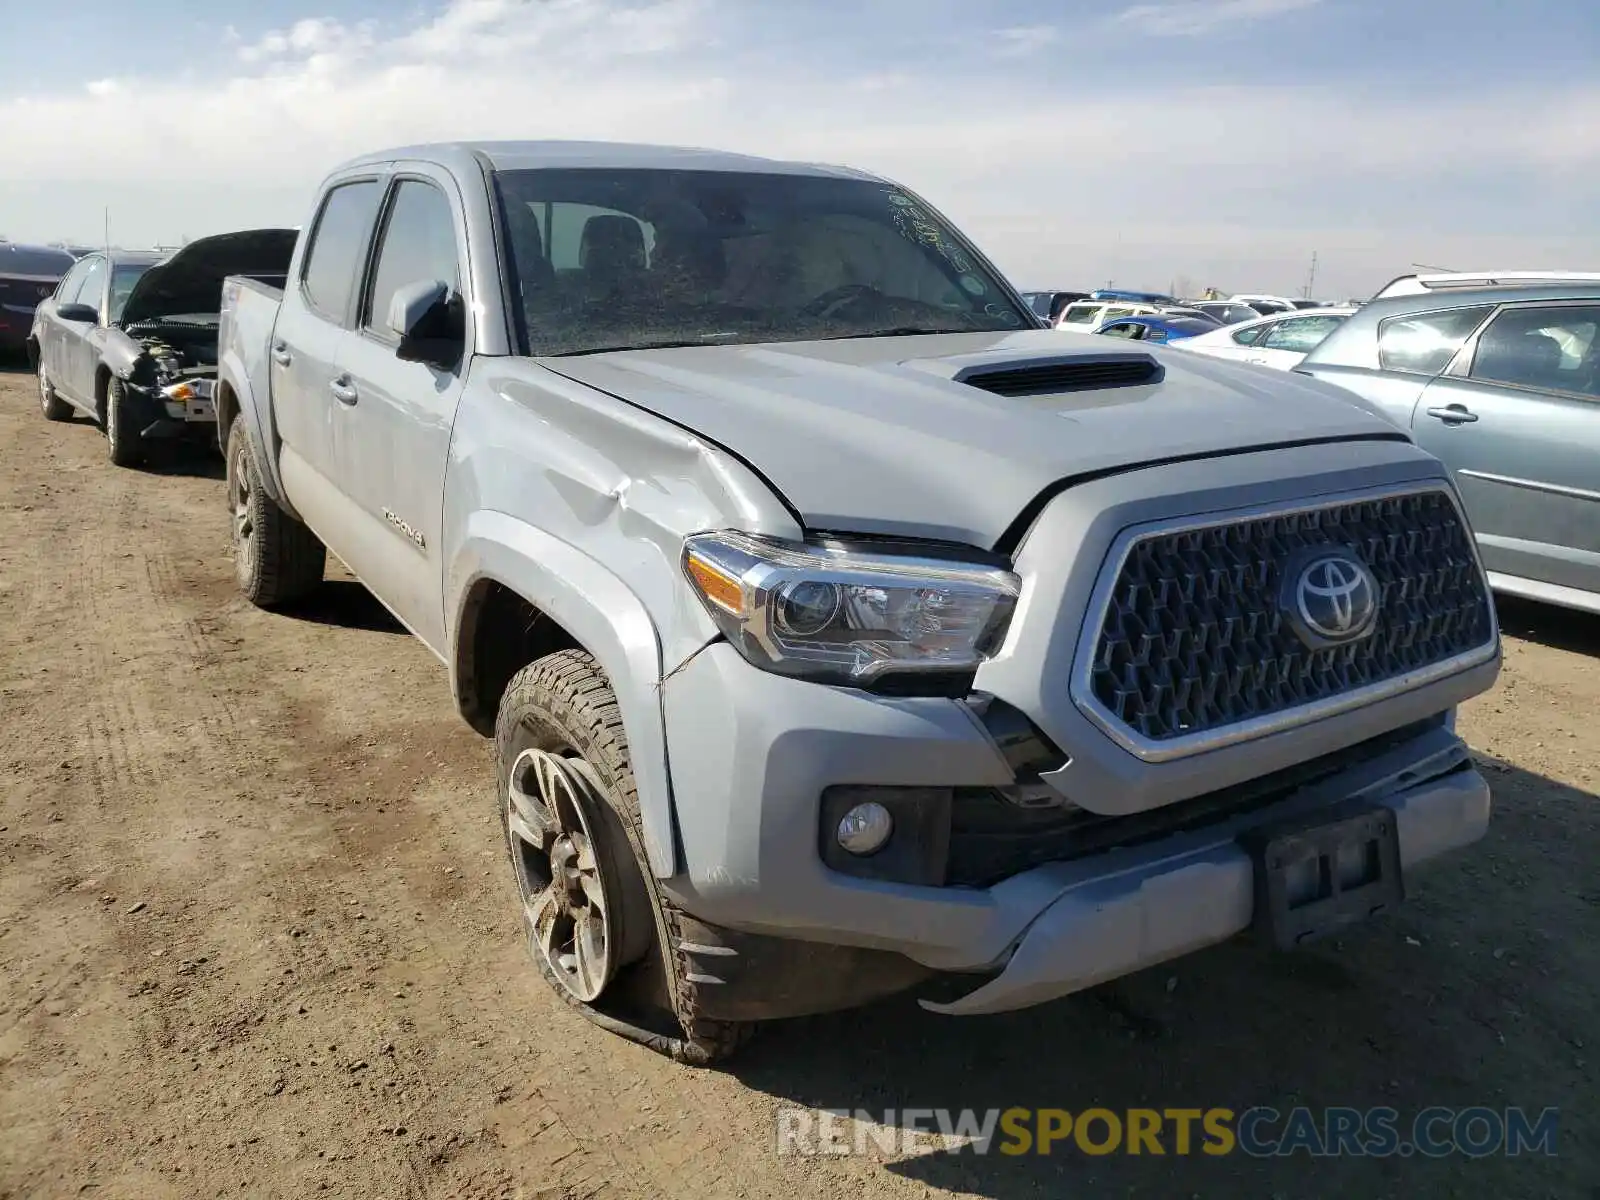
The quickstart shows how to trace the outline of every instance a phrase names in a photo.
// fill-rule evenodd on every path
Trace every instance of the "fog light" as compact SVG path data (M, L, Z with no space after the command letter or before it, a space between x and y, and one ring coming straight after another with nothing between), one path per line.
M863 856L876 852L887 842L893 831L893 820L888 810L881 803L867 802L851 808L840 821L837 830L837 839L841 847L851 854Z

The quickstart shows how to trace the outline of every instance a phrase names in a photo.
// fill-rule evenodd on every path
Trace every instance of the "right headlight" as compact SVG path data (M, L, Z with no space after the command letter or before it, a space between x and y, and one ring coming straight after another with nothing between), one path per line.
M768 670L821 681L869 687L890 676L943 676L954 682L971 673L999 647L1015 606L1020 583L1013 573L993 566L781 541L734 532L695 535L686 540L683 563L686 576L718 627L751 663Z

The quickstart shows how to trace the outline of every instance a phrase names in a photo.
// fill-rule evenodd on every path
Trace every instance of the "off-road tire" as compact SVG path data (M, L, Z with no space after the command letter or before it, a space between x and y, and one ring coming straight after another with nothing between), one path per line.
M650 938L643 959L655 956L663 971L680 1037L659 1034L606 1011L606 1000L623 982L620 977L593 1005L580 1002L555 978L537 951L532 955L550 987L570 1005L604 1027L684 1063L701 1066L728 1057L747 1041L755 1027L752 1023L715 1020L700 1016L700 985L689 979L690 965L680 950L679 912L658 887L643 846L636 786L617 700L603 671L588 652L568 649L542 658L519 671L508 684L499 708L496 728L497 812L510 856L516 853L503 811L512 767L522 751L530 748L578 754L593 769L613 818L608 827L613 836L626 838L625 852L609 856L628 876L618 884L649 912ZM642 970L652 964L642 960L623 970Z
M126 387L122 380L114 377L108 382L103 420L110 461L117 466L127 468L137 467L145 461L146 449L132 413L126 401Z
M47 421L61 422L69 419L73 411L72 407L58 395L48 379L44 365L41 361L37 366L37 370L42 414Z
M227 493L236 578L240 591L256 606L269 610L304 599L323 582L326 562L326 548L310 529L280 508L261 488L260 475L243 422L236 419L229 430L226 455Z

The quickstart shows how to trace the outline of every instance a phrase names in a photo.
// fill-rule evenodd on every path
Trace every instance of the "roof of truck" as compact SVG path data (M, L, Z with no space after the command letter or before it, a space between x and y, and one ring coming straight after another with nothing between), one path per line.
M486 162L494 170L561 168L660 169L773 173L861 179L876 179L868 173L841 166L787 161L707 149L604 142L546 140L434 143L397 147L366 154L340 165L339 171L353 166L409 159L463 166L472 160Z

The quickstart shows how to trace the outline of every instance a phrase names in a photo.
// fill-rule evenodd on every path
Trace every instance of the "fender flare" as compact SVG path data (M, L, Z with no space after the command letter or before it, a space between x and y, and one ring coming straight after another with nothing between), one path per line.
M608 677L618 701L635 778L644 844L651 871L660 879L677 874L678 857L661 694L661 648L655 624L640 598L614 573L581 550L503 512L481 511L469 515L445 581L451 634L449 661L452 689L459 696L462 647L460 639L466 605L477 584L489 579L517 594L563 628L595 658Z
M288 500L281 478L276 452L276 439L269 412L262 412L263 399L270 405L270 398L257 398L250 381L250 376L237 352L230 349L222 355L218 365L219 388L225 388L231 393L235 410L232 421L242 420L256 461L258 480L268 497L297 520L298 516ZM219 449L226 454L226 428L231 428L231 420L226 427L219 422Z

